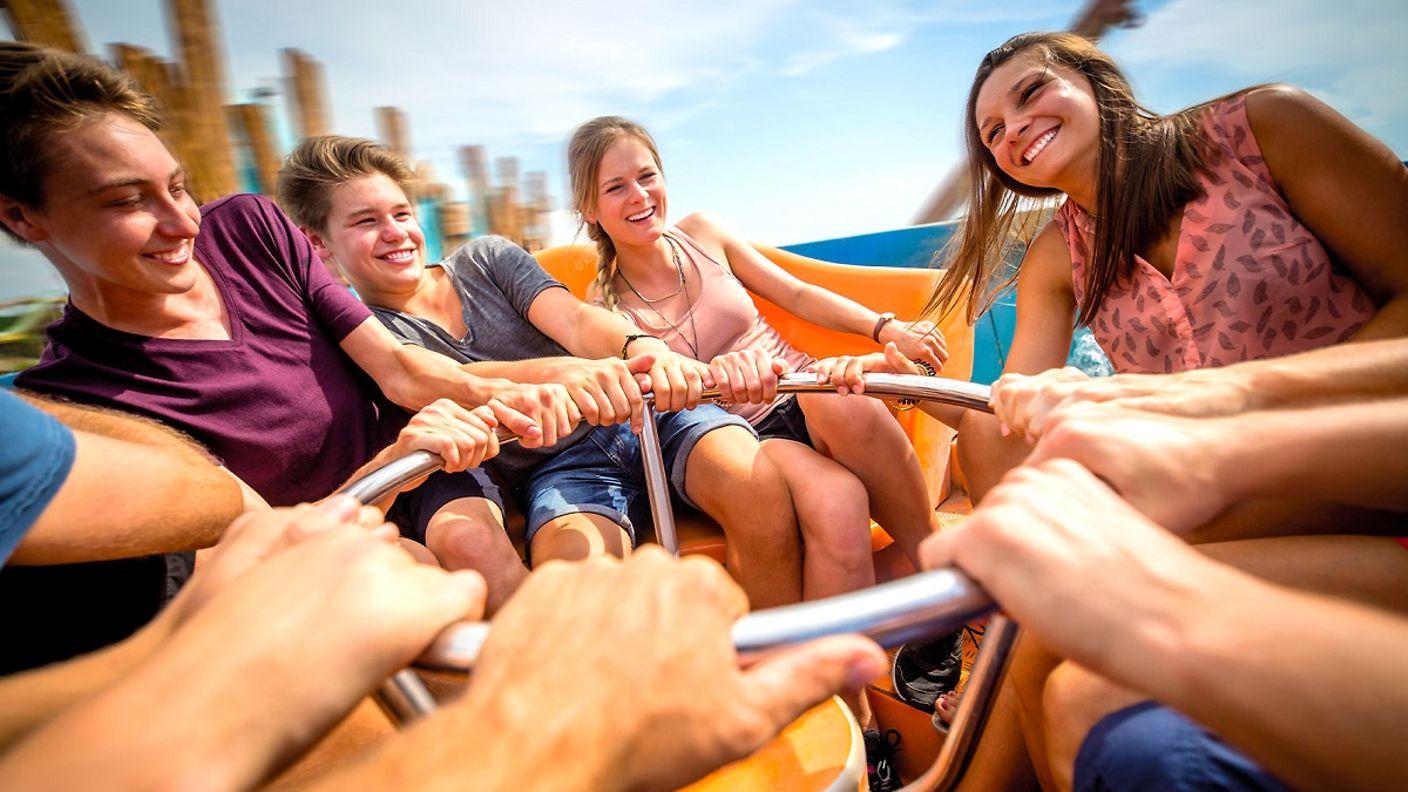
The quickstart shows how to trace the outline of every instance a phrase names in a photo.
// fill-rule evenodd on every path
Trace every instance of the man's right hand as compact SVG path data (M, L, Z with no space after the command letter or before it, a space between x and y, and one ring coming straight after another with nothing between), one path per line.
M756 749L807 709L843 689L857 690L886 669L886 656L875 644L859 636L836 636L776 652L741 670L730 638L733 624L748 608L744 594L717 563L699 558L676 559L649 545L624 562L600 557L581 563L553 562L534 572L497 616L462 705L465 720L495 723L494 731L520 749L530 742L574 759L564 765L580 788L625 789L674 789ZM563 764L544 754L545 765Z
M613 358L565 360L558 364L558 383L563 385L584 420L594 426L611 425L630 420L633 431L638 433L643 422L643 400L638 375L648 374L655 363L655 356L646 354L623 360Z
M518 436L520 444L527 448L550 447L571 433L582 419L582 414L564 386L557 384L523 384L504 380L486 405L503 426Z

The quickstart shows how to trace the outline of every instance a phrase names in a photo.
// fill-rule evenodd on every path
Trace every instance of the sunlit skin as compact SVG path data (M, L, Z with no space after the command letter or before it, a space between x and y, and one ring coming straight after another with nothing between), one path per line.
M993 71L978 93L974 116L980 138L991 153L998 168L1023 184L1061 190L1083 207L1092 210L1095 205L1096 161L1100 131L1098 103L1087 77L1061 66L1049 66L1031 55L1014 57Z
M42 205L28 208L3 198L5 223L47 256L69 284L71 301L76 307L111 327L146 335L206 338L228 336L222 304L210 278L193 258L193 242L200 228L200 213L185 187L182 169L156 134L124 114L107 114L52 136L52 167L42 180Z
M627 137L610 146L602 158L599 168L595 205L584 214L588 223L599 223L618 248L649 247L656 245L667 227L668 204L664 178L660 168L647 146L635 138Z
M349 282L354 284L363 298L373 304L401 307L414 296L428 274L424 258L424 235L411 205L401 187L385 174L378 172L354 178L332 190L326 229L322 232L308 231L318 255L326 261L334 262Z

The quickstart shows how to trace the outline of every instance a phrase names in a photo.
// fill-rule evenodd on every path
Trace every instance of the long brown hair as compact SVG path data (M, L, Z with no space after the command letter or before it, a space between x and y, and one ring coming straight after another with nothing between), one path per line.
M647 131L637 123L618 116L603 116L584 123L573 132L568 149L568 167L575 209L579 214L580 222L598 250L597 275L591 290L604 300L608 308L614 310L619 302L613 284L616 271L616 252L614 243L598 223L587 222L586 216L597 209L596 193L601 161L609 148L620 140L634 138L647 147L663 179L664 171L656 145Z
M1001 171L980 136L974 117L978 92L994 70L1018 55L1033 57L1047 66L1060 66L1083 75L1090 81L1100 115L1094 250L1087 252L1084 289L1077 316L1080 325L1088 325L1113 285L1133 273L1134 259L1167 232L1169 220L1186 204L1204 193L1197 179L1207 168L1199 117L1206 103L1163 117L1138 104L1127 79L1111 59L1087 39L1071 33L1025 33L1011 38L982 58L969 93L963 120L972 198L967 216L959 232L938 256L950 269L925 308L925 315L947 315L966 297L966 318L972 323L1016 277L1016 271L1007 269L1006 263L1016 247L1030 240L1030 227L1022 234L1019 219L1026 205L1056 199L1061 191L1023 184Z

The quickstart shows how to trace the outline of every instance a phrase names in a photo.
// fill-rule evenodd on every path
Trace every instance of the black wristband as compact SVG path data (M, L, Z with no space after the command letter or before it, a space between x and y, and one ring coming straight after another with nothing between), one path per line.
M629 334L625 336L620 356L623 360L629 358L628 351L629 345L634 341L643 338L655 338L652 335L644 333L638 333L636 334Z

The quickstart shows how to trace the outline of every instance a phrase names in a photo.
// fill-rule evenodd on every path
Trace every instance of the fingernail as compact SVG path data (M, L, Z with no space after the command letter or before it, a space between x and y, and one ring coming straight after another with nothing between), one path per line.
M349 519L355 516L361 504L350 495L342 494L336 494L319 503L319 509L332 516L341 519Z

